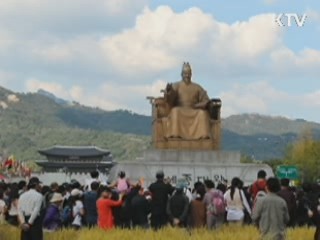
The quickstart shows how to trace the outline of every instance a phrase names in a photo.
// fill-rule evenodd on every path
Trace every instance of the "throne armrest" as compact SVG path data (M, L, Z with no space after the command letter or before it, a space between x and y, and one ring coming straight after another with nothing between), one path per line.
M220 120L221 118L220 114L222 103L221 99L217 98L213 98L212 100L211 98L208 106L208 111L211 119L214 120Z
M165 101L164 97L147 97L147 98L150 102L152 106L152 115L154 119L162 118L163 117L167 117L169 114L171 110L171 108L167 101Z

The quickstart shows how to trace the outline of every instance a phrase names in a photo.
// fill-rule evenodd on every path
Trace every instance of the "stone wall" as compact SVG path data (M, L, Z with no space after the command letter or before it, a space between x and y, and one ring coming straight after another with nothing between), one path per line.
M176 180L180 178L186 178L191 186L197 181L202 181L206 179L211 179L217 182L226 182L230 183L233 177L240 177L247 186L257 179L257 173L260 169L264 169L267 173L268 176L274 176L272 169L267 164L240 164L240 158L241 156L239 152L215 151L199 151L165 150L148 150L145 153L143 158L131 161L120 162L111 169L109 179L113 181L117 179L118 172L125 171L130 180L134 182L138 181L140 178L144 178L147 186L155 180L156 171L163 170L166 176L171 180L172 184L175 184Z

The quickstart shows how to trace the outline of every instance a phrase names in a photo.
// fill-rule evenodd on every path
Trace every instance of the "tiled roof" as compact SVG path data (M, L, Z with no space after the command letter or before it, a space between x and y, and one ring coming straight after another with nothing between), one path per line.
M54 146L50 148L43 150L39 150L38 152L43 155L57 156L61 156L88 157L101 156L105 155L109 155L111 154L109 150L103 149L93 146Z

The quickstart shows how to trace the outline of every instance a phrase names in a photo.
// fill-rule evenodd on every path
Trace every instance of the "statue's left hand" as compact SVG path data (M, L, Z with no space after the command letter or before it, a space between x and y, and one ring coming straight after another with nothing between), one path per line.
M204 107L203 103L198 103L194 105L195 110L196 109L200 109L204 108Z
M207 108L207 104L209 103L206 102L201 102L196 104L195 103L194 108L199 109L206 109Z

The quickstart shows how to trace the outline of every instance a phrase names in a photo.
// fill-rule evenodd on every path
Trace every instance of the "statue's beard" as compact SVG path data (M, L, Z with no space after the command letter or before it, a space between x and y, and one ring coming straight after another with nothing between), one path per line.
M183 81L187 84L191 83L191 78L187 77L186 77L182 79L184 80Z

